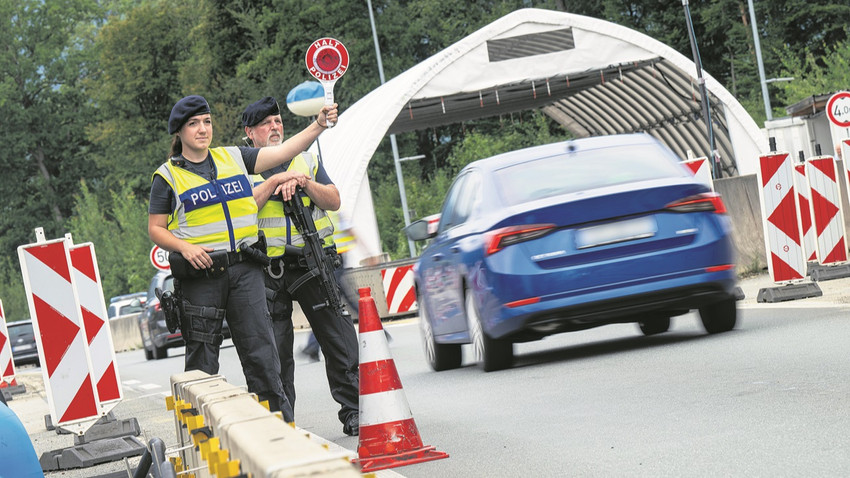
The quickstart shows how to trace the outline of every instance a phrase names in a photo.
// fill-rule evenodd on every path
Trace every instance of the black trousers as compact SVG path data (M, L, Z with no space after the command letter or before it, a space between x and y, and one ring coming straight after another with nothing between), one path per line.
M329 307L322 307L317 310L313 307L326 301L318 279L313 278L304 283L292 295L287 292L286 287L308 272L305 268L291 265L283 268L283 275L277 279L266 273L265 278L266 287L270 290L268 307L271 314L280 359L281 379L287 397L294 408L295 396L294 384L293 325L292 318L293 300L297 300L308 321L325 357L325 365L330 391L333 398L341 406L338 414L339 420L345 424L350 416L359 412L359 360L357 334L350 318L339 315ZM275 261L271 271L277 276L281 269L275 267L279 261Z
M226 310L226 317L231 333L231 337L240 359L249 392L256 393L260 400L268 400L271 411L281 410L285 420L291 422L294 418L292 406L285 395L280 378L280 366L271 322L266 302L262 266L252 262L242 262L229 266L226 273L217 277L186 280L180 281L184 298L192 305L212 307ZM182 328L186 343L185 370L201 370L210 374L218 374L220 345L192 339L192 330L211 335L221 334L222 321L207 318L184 316Z

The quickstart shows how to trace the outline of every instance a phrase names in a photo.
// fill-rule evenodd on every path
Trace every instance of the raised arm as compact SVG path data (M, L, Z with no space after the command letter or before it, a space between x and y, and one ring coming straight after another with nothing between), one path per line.
M283 163L291 159L301 152L306 150L327 127L327 121L336 122L338 119L337 103L331 106L324 106L318 115L317 119L297 134L291 137L280 145L263 147L259 150L255 167L254 172L259 173Z

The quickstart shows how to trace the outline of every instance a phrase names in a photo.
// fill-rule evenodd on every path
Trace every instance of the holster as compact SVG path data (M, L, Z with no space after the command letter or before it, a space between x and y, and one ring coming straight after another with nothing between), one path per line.
M159 288L155 288L155 292L156 296L160 302L160 306L164 314L166 325L170 333L175 333L178 328L180 328L182 321L181 299L178 294L176 295L169 290L163 291Z
M221 321L225 320L226 313L224 309L220 309L208 306L197 306L193 305L184 299L182 305L184 316L191 325L192 318L197 318L216 321ZM184 339L199 342L207 343L218 346L223 342L224 337L221 333L215 334L203 332L193 329L188 330L184 330Z

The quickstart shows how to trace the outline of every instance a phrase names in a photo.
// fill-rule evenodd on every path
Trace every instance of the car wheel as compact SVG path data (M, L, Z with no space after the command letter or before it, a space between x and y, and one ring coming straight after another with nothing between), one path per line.
M429 320L426 314L422 300L418 297L420 325L426 359L433 370L440 371L455 369L461 366L462 362L462 353L460 344L440 344L435 341L432 328Z
M736 324L737 318L737 313L736 302L733 297L719 302L705 306L699 309L701 320L706 331L710 334L725 332L733 329Z
M495 371L510 368L513 363L513 344L509 340L489 338L485 333L471 292L466 289L465 296L465 306L472 344L474 360L481 363L485 372Z
M153 360L159 360L167 357L167 347L158 347L154 340L154 336L152 332L149 327L149 336L151 348L151 356Z
M143 348L146 360L152 360L153 358L152 351L148 347L146 343L144 331L147 327L144 327L142 322L140 322L139 325L140 336L142 341L142 348Z
M168 357L167 347L157 347L152 340L152 350L153 348L152 355L154 360L159 360Z
M665 316L659 317L655 316L638 322L640 329L644 335L648 336L663 333L669 330L671 319Z

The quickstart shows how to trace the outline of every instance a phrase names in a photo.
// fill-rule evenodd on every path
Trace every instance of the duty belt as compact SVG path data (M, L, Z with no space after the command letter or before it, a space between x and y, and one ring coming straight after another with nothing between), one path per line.
M306 270L308 266L306 260L302 255L290 254L285 254L270 259L270 264L267 270L270 276L276 279L282 277L284 269L299 269ZM323 252L328 255L335 254L337 249L332 245L323 248Z
M288 269L307 269L307 263L303 256L292 254L285 254L271 259L270 267L276 270L280 270L284 267ZM327 247L323 249L325 254L332 254L335 248L331 247Z
M228 265L232 265L248 260L247 254L241 251L235 252L228 251L227 254L228 261Z

